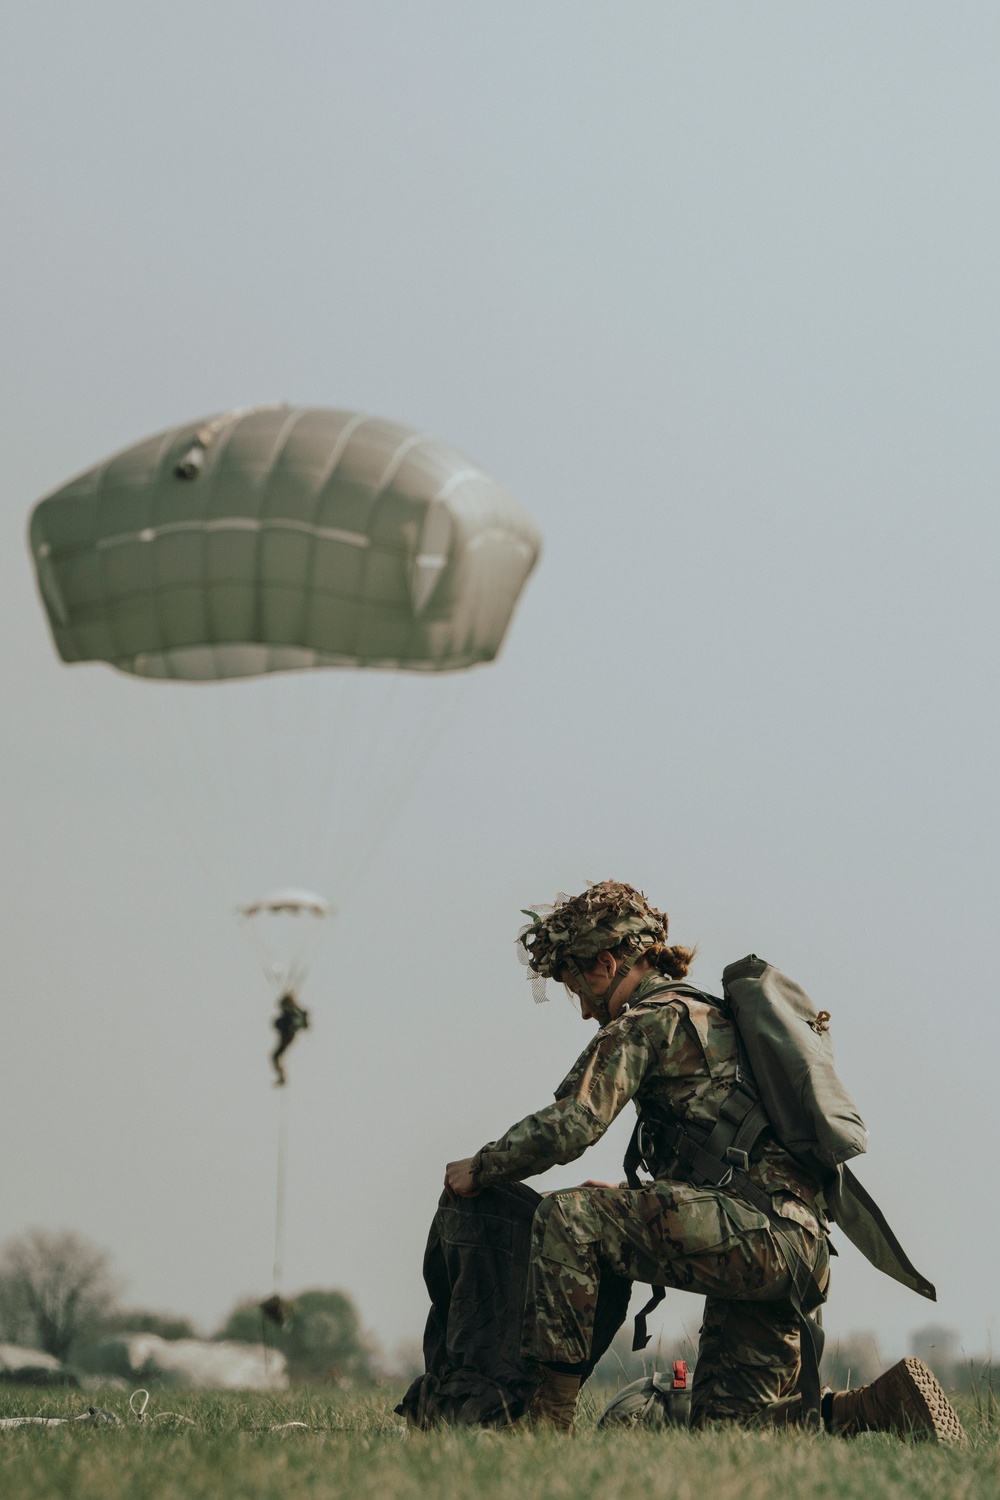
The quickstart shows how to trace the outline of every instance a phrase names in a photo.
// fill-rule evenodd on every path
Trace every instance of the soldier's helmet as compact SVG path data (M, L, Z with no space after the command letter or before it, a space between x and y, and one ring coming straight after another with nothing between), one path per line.
M597 1423L599 1429L618 1427L640 1427L660 1430L672 1426L688 1426L690 1419L691 1392L666 1373L653 1373L626 1386L609 1401L601 1413Z
M583 893L573 898L560 893L553 905L523 910L530 922L520 930L517 940L519 959L529 969L535 1001L546 1000L545 979L556 978L569 958L585 966L600 952L624 947L631 958L649 947L667 942L669 919L632 886L617 881L603 881L589 886Z

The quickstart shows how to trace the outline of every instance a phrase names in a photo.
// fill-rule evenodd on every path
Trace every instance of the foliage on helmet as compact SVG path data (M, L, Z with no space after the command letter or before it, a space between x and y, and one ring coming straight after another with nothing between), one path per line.
M643 894L629 885L614 881L603 881L590 886L579 896L563 899L553 909L543 912L525 909L524 914L532 920L518 938L526 964L538 976L557 978L562 967L569 958L585 963L601 952L626 946L628 952L637 954L653 944L667 942L668 918L649 903Z

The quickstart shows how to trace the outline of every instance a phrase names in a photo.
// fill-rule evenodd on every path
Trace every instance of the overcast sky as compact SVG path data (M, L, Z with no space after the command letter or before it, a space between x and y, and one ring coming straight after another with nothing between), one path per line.
M35 1225L73 1228L112 1250L132 1303L174 1310L213 1328L238 1295L271 1291L278 1098L267 1077L269 994L230 909L272 884L318 881L295 854L349 790L344 769L304 773L296 756L321 752L341 684L258 694L257 729L233 731L228 706L56 659L33 583L24 530L33 500L109 453L165 425L274 399L366 410L427 430L463 448L519 496L547 544L497 665L471 673L452 724L359 882L335 846L341 906L305 993L314 1024L290 1056L288 1220L283 1289L342 1285L386 1345L419 1335L426 1306L419 1259L444 1166L547 1101L589 1034L565 998L534 1008L511 946L522 908L606 876L635 882L671 914L674 937L702 945L694 978L714 989L723 965L753 949L792 974L831 1015L839 1066L872 1130L860 1175L941 1297L935 1310L846 1250L836 1264L828 1328L874 1330L892 1352L929 1316L958 1327L970 1352L998 1335L996 1114L998 282L999 12L990 4L506 0L8 1L1 18L4 489L0 565L5 1026L0 1059L4 1235ZM194 841L228 799L232 890L195 857ZM623 1119L584 1163L551 1172L545 1186L616 1174L628 1127ZM663 1335L698 1319L695 1299L670 1294ZM424 709L413 693L394 702L400 744ZM215 763L185 758L187 725Z

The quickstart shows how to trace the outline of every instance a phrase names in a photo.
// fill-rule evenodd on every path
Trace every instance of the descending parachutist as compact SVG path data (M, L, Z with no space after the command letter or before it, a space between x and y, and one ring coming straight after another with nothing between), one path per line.
M260 1310L265 1317L278 1328L282 1328L287 1324L295 1310L295 1304L291 1301L282 1298L277 1292L259 1304Z
M276 1086L284 1086L287 1080L281 1059L300 1030L309 1029L309 1015L307 1010L299 1005L293 992L289 991L282 995L278 1003L278 1013L272 1023L279 1036L279 1042L270 1056L276 1075Z

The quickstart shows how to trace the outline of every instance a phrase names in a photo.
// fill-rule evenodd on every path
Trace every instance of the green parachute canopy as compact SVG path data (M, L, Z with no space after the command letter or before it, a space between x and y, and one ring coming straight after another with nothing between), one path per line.
M516 501L484 471L451 447L418 432L362 413L282 405L256 408L174 427L105 460L38 503L31 517L30 540L41 593L59 654L65 662L98 660L145 678L208 681L319 667L383 668L442 673L495 658L521 590L541 550L538 532Z

